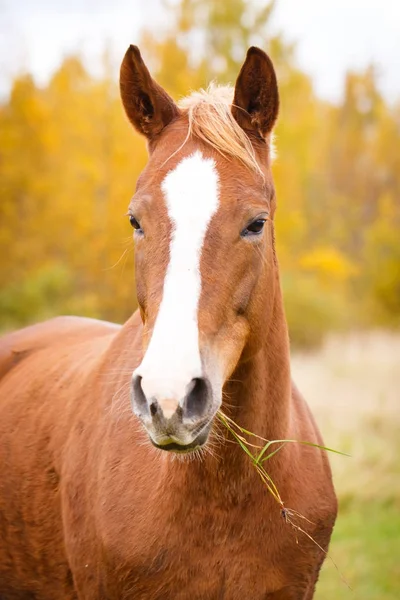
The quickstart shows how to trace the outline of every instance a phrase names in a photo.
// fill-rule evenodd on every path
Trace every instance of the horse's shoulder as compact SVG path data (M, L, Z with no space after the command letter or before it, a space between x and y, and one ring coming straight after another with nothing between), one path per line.
M0 338L0 380L16 365L36 351L61 345L68 346L78 342L116 333L121 327L108 322L81 317L65 316L60 316L7 334Z

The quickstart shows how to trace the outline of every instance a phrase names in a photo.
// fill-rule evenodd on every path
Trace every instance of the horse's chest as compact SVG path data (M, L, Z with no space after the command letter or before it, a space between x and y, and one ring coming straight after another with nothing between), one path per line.
M260 560L254 557L244 556L226 558L216 551L206 558L203 554L200 558L197 552L183 556L177 554L174 560L166 561L162 568L159 563L164 559L157 556L155 561L145 565L141 564L135 565L130 570L129 574L124 577L115 599L136 600L240 600L247 598L254 600L265 600L267 593L283 587L278 576Z
M234 600L243 600L243 598L252 598L252 600L265 600L267 593L282 587L282 578L278 572L271 567L263 557L252 552L243 552L236 548L226 546L222 548L208 549L206 553L199 550L188 550L185 556L180 555L178 560L169 562L168 568L161 574L161 584L165 593L160 597L155 587L149 598L159 599L164 598L174 598L174 600L213 600L219 599Z
M121 598L140 600L190 600L242 600L247 597L256 600L266 600L268 594L280 589L285 585L285 574L279 563L279 554L282 550L281 545L271 544L265 529L261 523L258 530L236 520L223 519L198 522L196 529L182 527L175 530L161 529L156 541L136 555L131 568L130 574L126 573L127 591L121 594ZM129 590L135 590L134 596L129 596Z

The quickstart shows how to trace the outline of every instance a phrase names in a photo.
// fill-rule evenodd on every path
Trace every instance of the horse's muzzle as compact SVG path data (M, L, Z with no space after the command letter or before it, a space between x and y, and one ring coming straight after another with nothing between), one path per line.
M211 426L211 422L215 414L215 409L211 384L207 378L201 377L192 379L186 388L186 394L182 399L168 398L147 397L143 388L141 375L134 375L132 382L132 407L135 414L140 418L146 429L154 446L164 450L178 452L190 452L203 445L207 440Z

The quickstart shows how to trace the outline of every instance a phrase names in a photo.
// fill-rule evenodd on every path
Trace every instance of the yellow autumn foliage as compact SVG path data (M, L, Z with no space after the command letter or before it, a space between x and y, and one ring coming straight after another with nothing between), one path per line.
M319 277L324 284L329 285L336 285L347 281L352 276L356 274L357 269L345 255L333 247L317 247L301 256L299 260L299 266L303 271L312 273Z

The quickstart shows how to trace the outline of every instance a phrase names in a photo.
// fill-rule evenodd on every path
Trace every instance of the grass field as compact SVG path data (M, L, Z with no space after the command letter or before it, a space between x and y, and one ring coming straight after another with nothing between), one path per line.
M349 583L350 590L330 560L326 559L317 589L316 600L352 599L357 600L400 600L400 336L378 333L369 333L329 339L321 351L309 354L294 354L292 358L293 377L312 408L323 434L326 445L350 453L350 458L330 455L340 505L339 514L331 545L330 553L344 579Z

